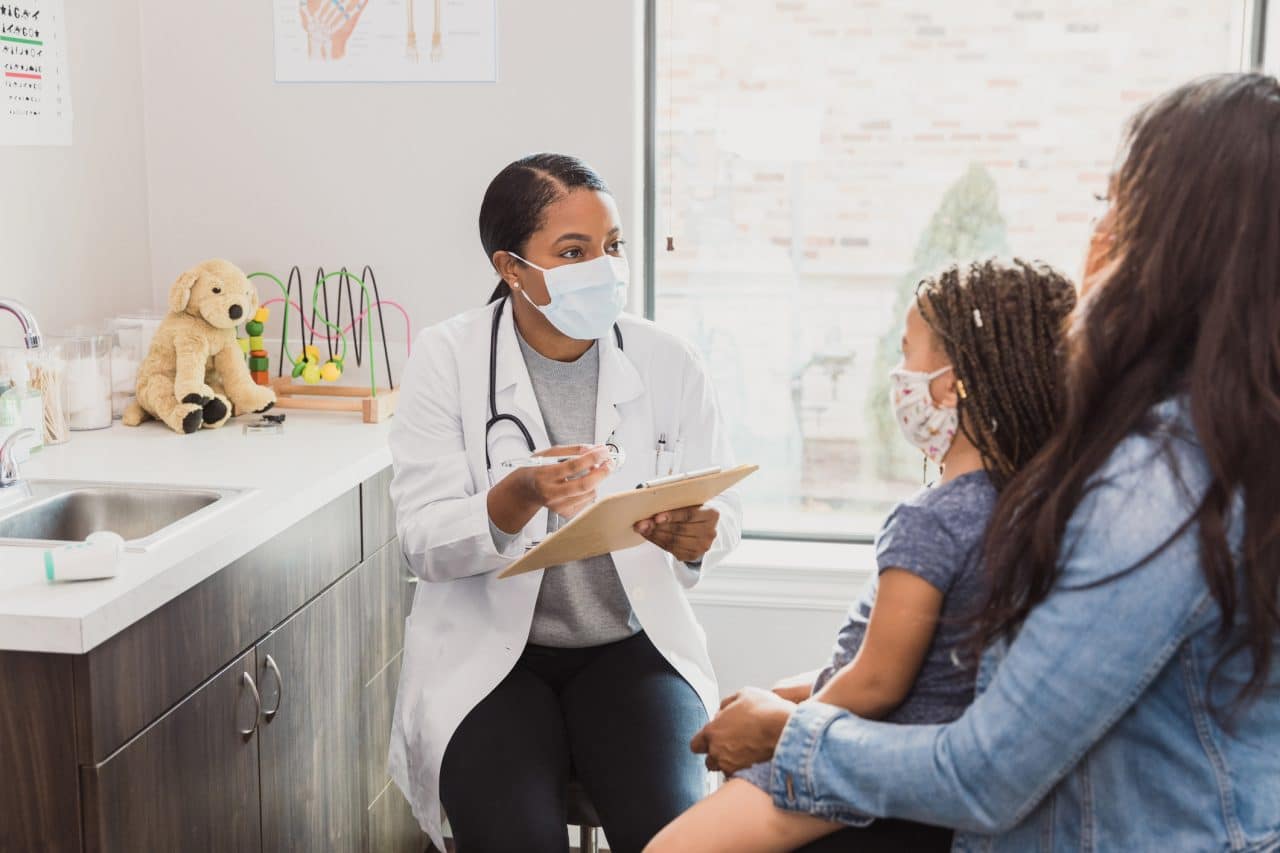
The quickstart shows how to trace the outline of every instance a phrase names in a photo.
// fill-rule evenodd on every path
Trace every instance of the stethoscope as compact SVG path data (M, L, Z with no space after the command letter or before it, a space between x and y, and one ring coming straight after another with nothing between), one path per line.
M489 449L489 434L494 426L504 421L510 422L516 426L525 440L528 450L531 454L535 452L536 446L531 434L519 417L513 414L498 414L496 403L496 362L498 338L501 320L506 303L510 297L504 297L498 304L494 312L491 331L488 396L490 417L486 424L484 437L486 460L486 468L491 471L492 467ZM615 323L613 327L614 336L619 350L624 350L624 341L619 326Z

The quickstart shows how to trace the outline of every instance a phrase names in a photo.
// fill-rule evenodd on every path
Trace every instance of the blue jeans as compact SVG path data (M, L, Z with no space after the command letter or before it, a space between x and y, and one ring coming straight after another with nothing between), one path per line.
M441 797L459 853L568 851L565 792L571 773L579 780L595 807L613 852L639 851L660 829L704 796L705 770L700 757L690 752L689 741L708 719L699 697L643 634L602 646L576 649L527 646L511 673L468 714L450 740L441 765Z

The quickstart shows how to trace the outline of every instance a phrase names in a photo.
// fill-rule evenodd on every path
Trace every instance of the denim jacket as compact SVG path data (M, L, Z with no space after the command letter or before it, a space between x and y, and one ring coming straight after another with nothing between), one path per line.
M1189 528L1138 569L1087 589L1139 561L1176 533L1210 480L1206 461L1194 437L1184 403L1170 401L1152 410L1159 429L1125 439L1095 478L1067 525L1059 580L1051 594L1031 613L1011 643L988 650L979 669L978 698L959 720L941 726L902 726L863 720L843 710L813 701L797 707L775 752L770 788L775 805L853 824L866 823L868 816L890 816L958 828L954 851L1280 851L1280 637L1266 691L1232 715L1229 701L1251 672L1247 651L1228 657L1215 680L1209 676L1222 651L1221 615L1201 573L1197 527ZM1227 532L1237 548L1243 532L1238 503Z

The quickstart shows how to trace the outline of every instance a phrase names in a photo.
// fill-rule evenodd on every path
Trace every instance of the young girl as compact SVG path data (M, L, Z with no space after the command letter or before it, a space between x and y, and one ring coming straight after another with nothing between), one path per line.
M1057 421L1061 340L1066 318L1076 303L1075 289L1065 277L1041 264L986 262L951 268L922 284L906 315L901 365L891 373L892 405L904 437L943 470L940 482L898 505L885 522L875 543L879 574L850 611L838 635L832 659L823 670L784 680L773 691L792 702L817 701L842 707L861 717L905 724L943 723L958 718L974 697L974 672L956 659L982 591L979 564L983 535L998 492L1047 440ZM787 851L828 835L820 849L948 851L951 830L888 819L844 830L838 821L776 809L769 796L771 764L745 768L719 766L726 772L740 771L722 789L667 827L647 849L651 851Z

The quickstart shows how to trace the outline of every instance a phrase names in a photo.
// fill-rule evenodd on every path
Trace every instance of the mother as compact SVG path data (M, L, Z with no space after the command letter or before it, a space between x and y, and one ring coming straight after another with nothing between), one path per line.
M695 750L708 752L708 766L733 770L774 755L774 806L858 824L870 816L896 817L960 828L955 850L1280 850L1280 524L1280 468L1274 444L1280 437L1280 85L1270 76L1238 74L1205 78L1177 89L1145 108L1134 120L1070 340L1065 425L1037 459L1003 493L988 535L987 562L993 586L981 621L981 639L990 644L979 672L979 698L959 720L944 726L905 727L869 722L822 703L791 704L762 690L744 690L694 740Z

